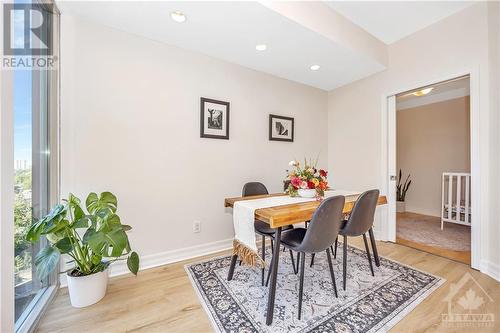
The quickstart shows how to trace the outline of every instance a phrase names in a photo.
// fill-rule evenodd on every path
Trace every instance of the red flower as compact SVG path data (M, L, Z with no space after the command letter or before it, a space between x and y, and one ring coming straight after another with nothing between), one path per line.
M302 180L300 178L296 177L292 177L291 179L291 183L293 187L297 189L301 186Z
M328 183L326 182L320 182L319 187L321 190L326 190L327 188Z
M320 176L325 177L327 177L328 172L322 169L318 172L320 172Z
M307 185L309 189L313 189L315 188L315 184L313 182L309 181L308 180Z

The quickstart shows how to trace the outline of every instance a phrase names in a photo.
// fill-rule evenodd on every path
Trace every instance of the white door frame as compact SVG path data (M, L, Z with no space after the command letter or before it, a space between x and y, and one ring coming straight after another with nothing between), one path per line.
M472 210L471 215L471 268L480 269L481 249L481 224L486 222L481 219L481 193L481 182L480 135L479 82L479 69L469 69L464 71L447 75L423 82L415 82L395 91L382 95L382 145L381 149L382 163L382 192L387 194L388 204L387 216L383 218L381 225L381 239L396 242L396 236L395 181L391 181L390 176L396 174L396 117L395 96L401 93L455 78L468 75L470 79L470 136L471 142L470 146L471 152L471 204Z

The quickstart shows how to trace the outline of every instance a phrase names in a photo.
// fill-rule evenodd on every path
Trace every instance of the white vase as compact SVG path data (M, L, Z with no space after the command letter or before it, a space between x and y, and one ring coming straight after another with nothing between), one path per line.
M104 270L104 271L85 276L74 277L67 274L68 289L72 306L78 308L89 306L98 302L105 296L108 282L108 269Z
M396 201L396 211L401 213L404 212L405 212L405 202L403 201Z
M298 189L298 194L300 197L307 198L314 198L316 195L316 189Z

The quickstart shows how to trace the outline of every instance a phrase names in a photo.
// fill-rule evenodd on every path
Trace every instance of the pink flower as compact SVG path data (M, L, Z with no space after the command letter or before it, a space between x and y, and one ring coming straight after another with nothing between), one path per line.
M300 188L301 187L303 189L307 189L308 187L308 183L306 181L302 181L301 184Z
M296 177L292 177L291 180L291 184L296 188L297 188L301 187L302 181L300 178Z

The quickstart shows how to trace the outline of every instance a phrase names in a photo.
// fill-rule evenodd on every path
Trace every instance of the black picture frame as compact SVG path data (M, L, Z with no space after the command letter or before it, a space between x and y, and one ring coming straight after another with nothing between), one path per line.
M269 116L269 140L272 141L293 142L294 140L294 119L295 118L282 116L271 114ZM291 122L291 133L290 138L276 137L273 133L273 128L272 123L273 125L273 119L279 119Z
M207 98L201 97L200 100L200 138L204 138L221 139L229 140L229 131L230 103L228 102ZM221 135L213 134L209 134L205 133L205 103L210 103L222 105L226 108L225 117L225 130L226 128L225 134Z

